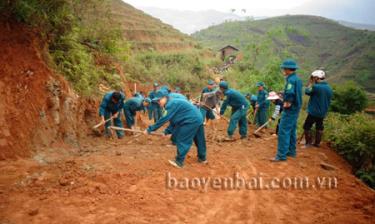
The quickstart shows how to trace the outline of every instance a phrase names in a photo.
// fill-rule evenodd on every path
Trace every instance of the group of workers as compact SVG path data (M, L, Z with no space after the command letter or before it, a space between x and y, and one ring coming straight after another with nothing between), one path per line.
M244 95L235 89L230 88L228 82L221 79L209 80L207 86L203 89L199 99L192 102L177 89L173 92L166 86L159 87L158 83L153 84L154 89L146 96L136 96L125 101L125 95L120 92L110 92L105 95L99 109L99 114L105 124L106 135L111 134L108 130L112 119L115 126L122 127L121 112L123 110L128 128L133 128L135 123L135 116L137 111L148 111L149 119L154 119L154 124L149 126L143 134L150 134L169 122L168 126L164 131L164 135L170 136L173 143L177 148L176 158L168 161L172 165L179 168L183 168L185 157L194 141L198 151L198 162L203 164L207 163L206 152L206 143L204 129L206 122L223 116L228 106L232 108L227 130L227 140L234 140L233 135L238 125L240 137L245 140L248 136L248 112L251 105L255 118L255 122L258 127L265 126L270 122L278 119L276 133L278 137L277 152L275 157L270 160L274 162L286 161L288 157L296 157L297 132L297 122L302 105L302 95L303 83L295 71L299 68L293 59L287 59L280 66L286 80L283 92L277 93L273 91L268 93L264 82L255 83L258 89L258 95L248 94ZM305 94L310 97L307 109L308 115L304 124L305 147L315 146L319 147L324 128L323 121L328 111L333 91L325 80L325 73L321 69L312 73L308 84L305 89ZM268 119L268 112L271 101L276 106L272 115ZM118 138L122 138L125 134L120 130L116 130ZM312 136L311 129L315 123L315 142Z

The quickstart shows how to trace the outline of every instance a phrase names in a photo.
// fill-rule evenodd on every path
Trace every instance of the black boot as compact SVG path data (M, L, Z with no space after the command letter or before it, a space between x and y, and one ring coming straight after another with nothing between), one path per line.
M320 145L321 140L323 135L323 131L321 130L316 130L315 137L315 141L314 145L315 147L319 147Z
M307 148L311 146L312 144L312 138L311 131L309 130L304 130L305 142L305 146L303 146L303 148Z

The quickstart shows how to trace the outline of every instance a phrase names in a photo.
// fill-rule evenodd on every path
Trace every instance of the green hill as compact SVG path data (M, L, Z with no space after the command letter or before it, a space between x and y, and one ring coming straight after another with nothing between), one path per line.
M314 70L318 68L324 68L327 72L328 80L333 83L341 83L347 80L353 80L360 84L369 92L375 92L375 32L352 29L341 25L338 23L321 17L309 16L281 16L262 20L250 21L226 22L222 24L210 27L195 33L193 35L202 45L217 50L226 45L230 44L240 48L244 55L244 60L250 60L256 68L261 68L265 66L270 58L277 58L277 60L287 57L293 57L300 63L301 71L305 78Z

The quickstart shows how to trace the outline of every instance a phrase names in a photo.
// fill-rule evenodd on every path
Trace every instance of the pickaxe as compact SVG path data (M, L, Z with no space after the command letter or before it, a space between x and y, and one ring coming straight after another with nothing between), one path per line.
M99 123L92 127L92 129L96 129L110 121L118 115L114 116L113 116L103 122L102 120L100 123Z

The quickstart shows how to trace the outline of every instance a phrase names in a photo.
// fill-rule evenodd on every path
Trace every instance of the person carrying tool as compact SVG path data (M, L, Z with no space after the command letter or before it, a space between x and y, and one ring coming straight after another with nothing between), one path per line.
M105 136L110 137L111 137L111 132L109 128L112 124L111 120L104 122L112 117L114 122L114 126L122 128L123 126L121 119L121 108L122 110L124 104L125 96L124 94L118 91L111 91L104 95L104 96L100 105L99 110L99 116L100 116L102 121L101 121L105 126ZM124 135L123 131L116 131L117 136L120 140Z
M258 128L267 122L267 113L269 105L269 101L267 99L267 91L263 88L265 88L265 86L264 82L259 82L255 85L258 87L258 91L256 107L256 124Z
M247 113L248 123L251 124L251 121L250 114L252 114L254 118L254 124L255 122L256 112L256 108L257 96L250 93L247 93L245 96L246 98L249 102L252 109L252 111L249 110L248 115Z
M178 168L183 168L185 158L194 140L194 142L198 151L198 163L207 164L206 153L206 143L203 123L203 119L199 110L194 105L187 101L182 99L172 99L168 96L168 92L164 90L157 91L156 97L153 100L158 103L161 107L165 108L164 116L159 119L155 124L148 127L144 133L149 134L155 131L169 121L170 123L168 127L164 131L164 135L172 135L172 139L177 148L177 154L174 160L169 160L170 164Z
M234 89L230 89L228 83L225 81L221 81L219 84L220 90L226 97L221 107L220 111L220 115L223 115L228 105L232 107L232 112L227 132L228 135L226 140L233 140L233 135L238 123L239 127L239 132L241 136L241 140L247 138L247 112L249 108L249 104L246 99L244 95Z
M154 119L154 123L155 122L162 116L162 111L160 107L157 103L153 103L153 102L149 105L148 110L149 120ZM155 95L158 90L159 85L156 81L153 85L153 91L149 92L149 96L148 97L152 100L155 96Z
M128 129L129 128L133 128L135 121L136 112L139 111L145 111L145 107L146 108L150 105L151 101L149 98L147 98L133 97L126 101L123 106L124 114Z
M209 80L208 83L208 85L202 90L200 100L201 104L200 107L200 111L204 120L204 123L209 120L214 120L215 118L215 116L212 110L214 108L210 108L207 104L206 106L204 99L204 94L214 92L215 82L211 80Z
M283 102L282 98L275 92L273 91L271 92L270 92L267 98L267 100L271 101L275 106L275 108L273 114L269 120L270 121L275 121L279 116L282 112L283 108ZM276 135L278 135L280 120L282 119L278 119L278 122L276 128Z
M313 145L316 147L319 147L322 138L324 127L323 121L327 114L330 105L333 92L329 84L325 80L325 72L321 70L315 70L311 75L308 85L305 90L306 95L310 96L307 109L308 115L305 121L303 126L304 130L304 135L306 140L305 147L308 147L312 145L312 139L311 128L315 123L315 141Z
M298 68L297 63L291 59L287 59L280 66L286 79L286 83L284 89L284 96L283 111L281 116L281 120L279 126L278 140L277 153L275 157L270 161L276 162L283 161L287 161L287 156L292 157L296 157L296 144L297 138L296 136L297 122L300 110L302 106L302 82L296 73L296 71Z

